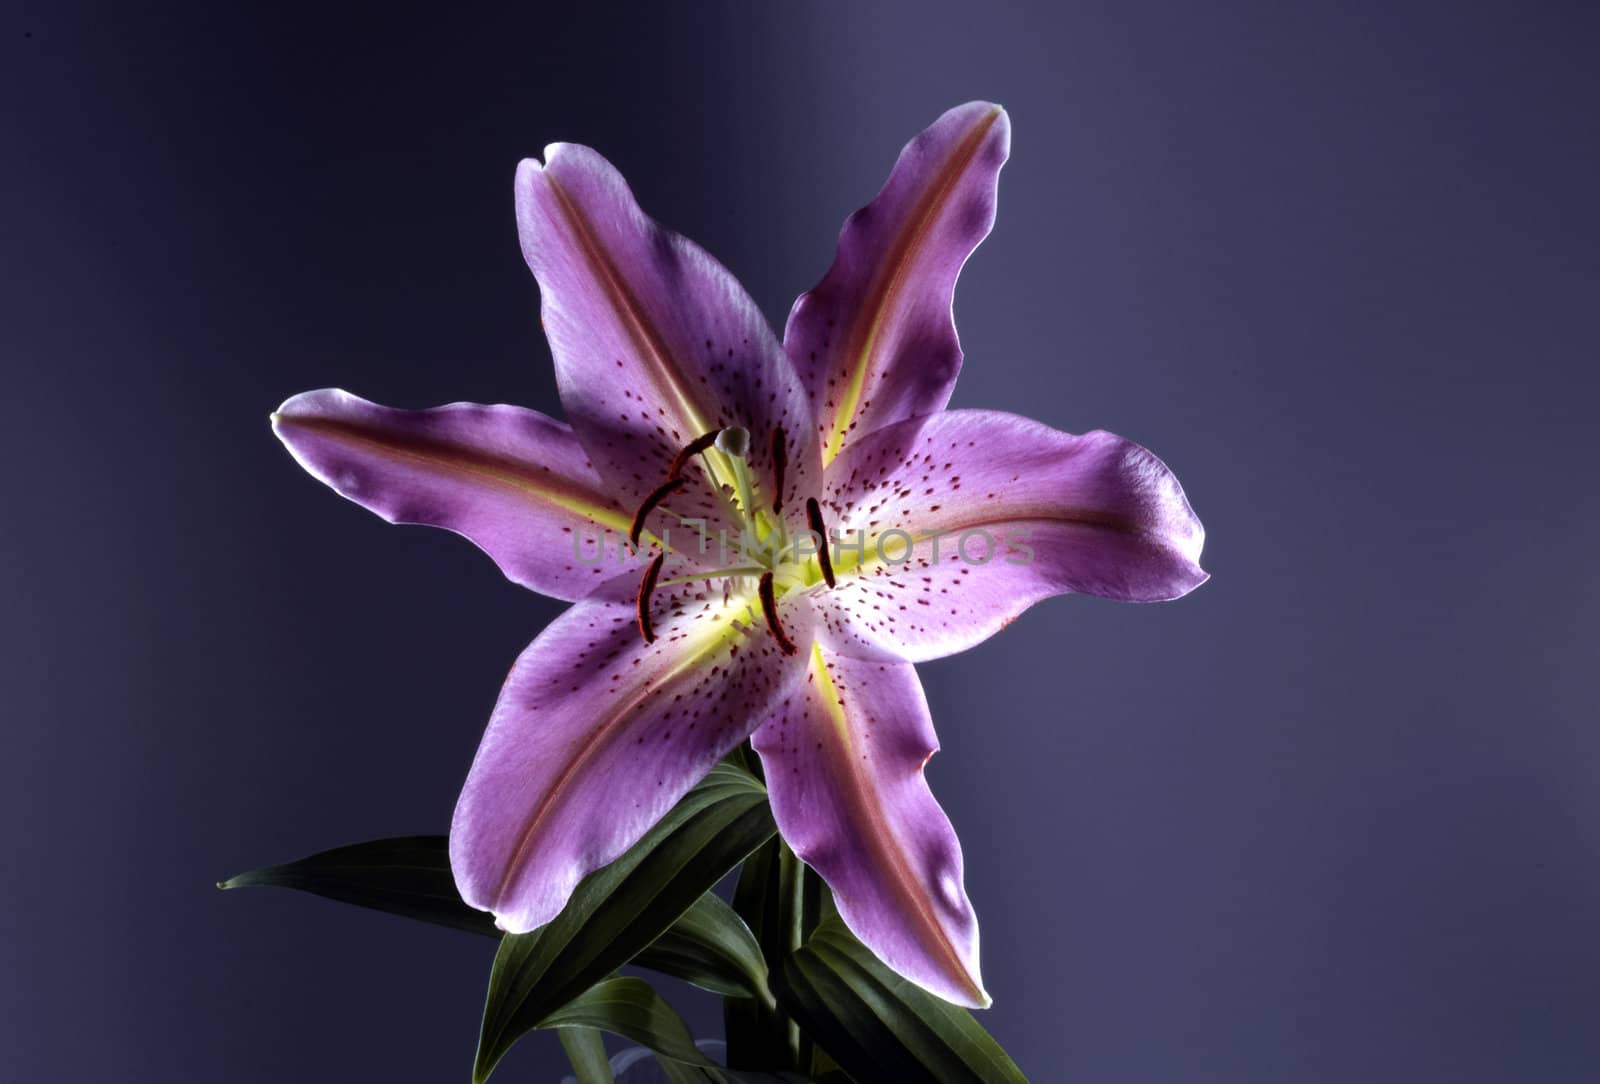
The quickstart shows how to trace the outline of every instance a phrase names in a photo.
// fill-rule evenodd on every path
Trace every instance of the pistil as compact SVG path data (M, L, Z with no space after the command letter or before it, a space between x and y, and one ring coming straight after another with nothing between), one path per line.
M746 459L749 449L749 432L741 427L729 427L720 432L715 440L716 447L731 463L741 511L748 524L754 527L757 523L753 495L753 489Z

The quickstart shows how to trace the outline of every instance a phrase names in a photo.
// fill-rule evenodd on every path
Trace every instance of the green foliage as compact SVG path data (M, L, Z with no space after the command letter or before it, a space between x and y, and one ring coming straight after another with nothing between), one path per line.
M777 838L764 786L737 753L696 786L668 816L616 862L584 879L558 918L530 934L502 936L490 916L465 905L456 892L444 836L419 836L374 840L239 874L219 887L281 886L446 927L499 938L474 1069L474 1084L483 1084L512 1043L532 1030L554 1029L582 1084L613 1084L601 1033L608 1032L650 1049L673 1084L759 1084L763 1082L991 1084L1026 1084L1021 1071L969 1012L927 993L886 968L843 926L822 883ZM625 964L647 967L724 996L729 1066L718 1065L697 1049L683 1020L646 981L613 974ZM732 907L709 890L742 863Z

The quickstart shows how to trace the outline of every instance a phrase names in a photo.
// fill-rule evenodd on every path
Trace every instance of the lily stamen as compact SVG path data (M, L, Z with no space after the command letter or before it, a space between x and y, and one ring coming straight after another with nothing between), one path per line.
M636 601L637 609L638 627L646 644L654 642L655 636L650 614L650 601L663 565L666 554L658 553L647 568L640 583Z
M722 430L711 430L697 438L684 447L673 459L668 470L668 479L674 479L679 477L683 470L694 457L703 453L716 442Z
M636 512L631 525L629 534L630 542L637 548L646 517L667 497L686 485L684 478L678 477L669 477L667 481L661 484L646 497Z
M785 655L792 656L798 652L797 646L785 633L778 618L774 588L774 574L769 570L760 578L758 590L764 614L769 630Z
M780 341L742 287L707 253L643 215L618 171L588 147L558 142L516 170L516 223L545 308L570 426L520 408L456 404L425 412L389 409L331 388L293 397L273 415L273 430L310 473L386 520L419 521L467 535L512 581L575 604L522 653L508 676L450 822L449 873L463 906L490 913L500 931L525 935L568 913L575 886L656 829L695 788L711 765L747 738L764 778L775 830L801 858L785 862L784 904L801 920L814 893L833 900L859 944L908 985L964 1007L988 1007L979 972L978 934L955 835L921 771L937 741L913 661L970 649L1045 596L1071 590L1139 603L1179 597L1201 584L1204 532L1176 478L1150 451L1102 431L1074 436L1010 414L945 408L962 355L952 315L954 274L989 230L1011 129L999 106L975 101L947 112L903 151L877 198L841 232L832 266L793 307ZM608 539L632 539L615 570L603 566ZM584 558L585 535L601 529L601 564ZM951 534L942 560L915 559L925 546ZM993 1049L997 1072L981 1076L1020 1079ZM625 579L636 581L635 615L628 615ZM798 877L808 866L829 889ZM802 530L824 547L799 547Z
M809 528L819 539L816 554L824 580L830 588L837 585L829 551L829 538L818 501L814 496L806 500L806 511Z

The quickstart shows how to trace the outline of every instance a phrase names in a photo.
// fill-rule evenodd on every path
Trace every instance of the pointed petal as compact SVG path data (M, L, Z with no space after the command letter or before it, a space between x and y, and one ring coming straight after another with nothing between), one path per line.
M610 496L569 428L534 411L512 406L458 403L427 410L403 410L382 406L335 388L294 395L272 417L273 430L301 465L335 491L392 522L443 527L467 537L487 553L510 580L556 598L578 599L641 559L619 554L618 538L626 538L630 518Z
M859 529L866 539L866 560L840 569L839 588L818 595L819 611L834 632L840 649L870 657L891 656L918 661L944 656L981 642L1041 598L1069 591L1140 603L1178 598L1206 580L1198 563L1205 534L1173 473L1150 451L1108 432L1071 435L1015 415L989 411L950 411L883 429L852 445L829 470L825 492L841 537L850 542Z
M977 923L964 889L961 849L948 819L930 792L922 770L938 745L917 675L910 664L861 660L833 654L820 644L813 647L807 682L785 700L782 710L755 733L754 744L762 758L775 817L784 840L831 886L842 918L858 938L894 970L948 1001L985 1008L990 1002L979 977Z
M879 196L848 219L841 233L835 262L818 285L796 301L785 331L785 345L812 397L826 465L851 441L891 423L943 409L948 400L963 358L952 316L953 290L962 265L990 230L995 217L997 176L1009 153L1009 120L1000 106L977 101L950 110L905 147Z
M524 255L541 288L543 322L553 353L564 411L597 468L625 504L636 502L662 481L670 461L686 444L712 429L741 425L752 433L750 462L758 487L771 485L770 437L780 425L790 437L787 489L802 496L814 490L819 470L808 401L790 362L758 309L734 277L702 249L645 216L620 174L594 150L569 143L546 147L546 162L523 161L516 177L517 216ZM684 515L718 512L705 486L679 497ZM718 455L703 457L714 466Z
M494 913L502 929L526 933L555 917L582 876L616 859L666 813L714 764L742 741L802 678L806 656L781 654L748 595L706 591L703 584L656 591L654 603L655 642L647 645L637 631L633 581L612 581L551 624L517 660L503 688L455 811L450 838L451 863L461 895L471 905ZM810 644L809 606L787 606L784 621L798 643Z

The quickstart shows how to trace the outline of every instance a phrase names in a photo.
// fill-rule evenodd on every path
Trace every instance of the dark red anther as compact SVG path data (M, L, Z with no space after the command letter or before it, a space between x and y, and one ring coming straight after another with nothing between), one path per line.
M817 555L824 580L830 588L836 585L835 575L831 563L831 556L829 550L829 538L818 501L815 497L807 498L806 506L807 520L811 531L819 538Z
M629 535L631 543L637 548L646 517L667 497L685 485L684 478L672 477L652 491L642 502L633 519Z
M656 555L647 568L640 583L637 598L637 607L638 627L646 644L655 642L655 635L650 615L650 601L662 568L666 556L664 552Z
M698 437L683 448L674 458L669 466L668 479L677 478L694 457L704 452L716 442L721 430L712 430Z
M769 630L774 637L783 653L788 656L794 656L798 650L797 646L786 634L781 625L778 617L774 589L774 574L769 571L762 575L758 588L763 610Z
M786 435L783 426L778 426L773 431L771 439L771 456L774 474L774 490L772 502L772 510L774 514L780 513L787 463Z

